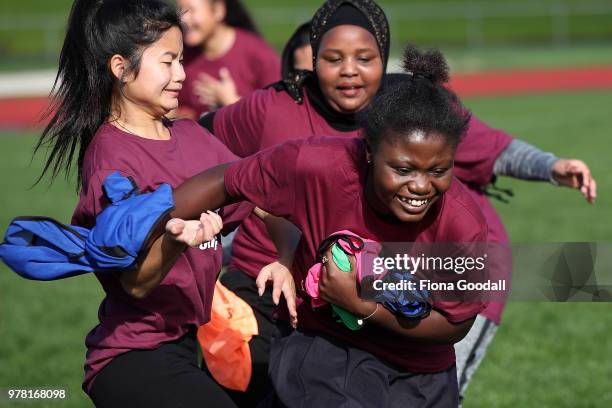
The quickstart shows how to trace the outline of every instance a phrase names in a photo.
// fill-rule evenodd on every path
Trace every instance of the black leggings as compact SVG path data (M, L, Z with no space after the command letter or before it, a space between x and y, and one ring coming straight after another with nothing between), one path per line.
M120 407L177 408L236 407L232 401L216 382L204 373L197 364L197 350L195 334L191 333L176 341L167 343L154 350L134 350L117 357L97 375L90 391L90 396L96 406L114 408Z
M253 337L249 343L252 363L252 374L247 390L243 392L232 390L222 387L237 405L242 408L254 408L261 404L264 406L267 402L267 397L273 392L268 374L268 365L271 341L273 337L279 336L275 320L272 315L275 308L272 298L272 287L267 287L262 297L258 295L255 279L240 270L227 271L220 279L221 283L250 305L254 312L258 325L259 335ZM208 371L204 361L202 366L207 375L211 375Z

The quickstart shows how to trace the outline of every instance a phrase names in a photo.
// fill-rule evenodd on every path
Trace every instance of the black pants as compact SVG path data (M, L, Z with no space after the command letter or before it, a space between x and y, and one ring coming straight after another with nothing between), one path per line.
M240 271L231 271L224 274L221 278L221 283L250 305L254 312L258 325L259 335L253 337L249 343L252 362L252 373L249 385L245 392L236 391L222 387L239 407L250 408L257 407L271 392L271 384L268 374L268 364L272 337L278 336L278 330L272 316L275 306L272 300L272 289L268 287L261 298L258 294L255 279ZM210 375L206 368L205 361L202 366L206 373Z
M458 389L455 365L445 371L434 373L412 373L387 363L365 351L333 339L317 334L294 331L288 336L276 341L273 345L270 357L270 372L276 396L275 407L290 408L328 407L341 408L394 408L407 407L430 408L456 408L458 404Z
M96 407L113 408L125 407L136 408L140 407L153 408L205 408L236 407L231 400L218 384L203 372L197 364L197 350L195 333L191 333L174 342L166 343L154 350L134 350L117 357L98 374L91 388L90 395Z

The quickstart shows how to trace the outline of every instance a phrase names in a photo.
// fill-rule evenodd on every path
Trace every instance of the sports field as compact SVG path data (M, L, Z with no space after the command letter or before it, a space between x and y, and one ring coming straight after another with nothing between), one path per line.
M612 343L609 339L612 308L610 304L582 304L510 303L503 325L469 391L465 407L612 407L612 391L610 387ZM599 184L599 198L594 206L586 205L576 192L547 185L501 179L499 185L514 188L515 197L510 204L497 205L514 242L610 241L612 237L609 221L612 210L612 175L607 173L611 118L612 92L601 91L491 98L467 99L467 104L481 118L543 148L565 156L583 158L590 166ZM0 386L66 387L70 396L65 402L13 404L9 406L85 407L92 405L80 389L84 354L84 336L97 323L97 307L103 295L95 279L87 276L49 283L25 281L0 265ZM42 156L29 163L36 134L1 133L0 138L0 185L4 186L0 199L0 224L2 233L11 218L18 215L43 214L67 221L76 200L75 188L59 178L51 187L44 183L28 191L41 168ZM8 402L0 400L0 407Z
M598 48L609 48L609 40L612 35L612 8L606 0L420 0L385 0L380 2L387 12L391 26L392 50L398 54L407 42L423 45L442 47L452 58L454 54L461 54L462 61L466 45L470 46L472 56L464 65L469 68L479 63L482 47L509 47L530 45L542 60L549 58L549 50L544 47L578 45L584 50L590 48L609 62L612 57L598 52ZM53 67L57 58L72 0L32 0L8 1L0 2L0 52L4 56L0 62L0 70L46 68ZM297 25L307 20L321 3L320 0L287 1L275 0L243 0L256 19L263 35L276 48L280 50ZM496 61L506 66L515 64L525 56L522 51L510 59L502 57L508 53L498 53ZM590 58L582 51L583 57Z

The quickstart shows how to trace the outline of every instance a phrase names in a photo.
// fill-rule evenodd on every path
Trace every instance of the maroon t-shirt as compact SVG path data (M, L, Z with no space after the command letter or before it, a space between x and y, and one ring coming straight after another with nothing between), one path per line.
M236 85L239 96L247 95L256 90L280 80L280 59L276 51L257 35L241 29L236 29L236 36L234 44L228 52L220 58L213 60L207 59L200 50L191 49L185 51L184 67L186 75L182 90L179 96L179 107L190 107L198 114L209 111L210 107L201 103L198 97L194 92L194 82L199 81L199 73L205 73L219 80L219 72L221 68L227 68Z
M89 390L95 375L115 357L133 349L154 349L164 342L175 340L209 320L212 298L216 279L222 263L222 251L219 239L218 246L205 249L188 249L182 254L159 286L143 299L137 299L129 295L121 286L118 274L95 274L107 294L99 309L99 324L87 334L86 345L88 349L86 359L84 389ZM94 226L96 216L108 203L102 191L103 180L114 171L133 178L142 191L152 191L163 183L176 187L185 180L198 173L216 165L236 160L235 156L218 140L192 120L180 120L169 124L171 139L166 141L146 139L122 131L110 124L102 125L88 147L83 164L83 181L78 204L73 215L72 224L88 227ZM224 223L232 223L244 217L252 206L235 205L223 208Z
M335 136L360 137L360 131L341 132L333 128L313 107L306 92L303 105L299 105L285 92L270 88L257 91L235 104L219 110L215 113L214 124L214 133L236 156L245 157L288 140L304 139L313 136ZM497 242L508 242L507 236L502 223L487 197L482 194L480 187L489 183L492 179L495 160L510 143L512 139L508 134L492 128L473 116L470 122L468 131L457 150L455 161L455 175L466 184L481 208L489 224L490 236ZM241 270L255 278L261 268L277 259L277 253L274 245L268 236L266 227L260 219L252 213L244 222L238 231L233 244L230 268ZM496 303L485 310L484 314L499 323L504 304Z
M343 132L335 129L315 111L306 93L303 105L298 105L286 92L269 89L259 90L237 103L217 111L214 120L214 134L234 153L240 157L247 157L259 151L282 143L289 140L305 139L314 135L358 137L359 131ZM276 249L268 234L264 222L254 214L250 214L241 225L233 242L230 269L238 269L254 277L258 274L261 268L277 259Z
M229 167L225 173L225 185L229 195L247 200L274 215L284 217L300 228L303 234L294 259L293 271L297 285L306 277L308 269L317 262L316 250L321 240L337 230L347 229L362 237L380 242L486 242L487 234L486 221L465 187L455 178L451 187L429 211L424 220L418 223L391 224L378 218L366 203L364 195L364 185L367 169L364 141L356 138L311 138L306 140L288 142L245 159ZM453 344L419 344L372 325L358 331L351 331L335 321L327 310L313 311L308 302L300 297L298 308L299 324L301 328L323 333L354 345L390 362L413 372L436 372L448 369L455 361ZM483 303L437 302L432 306L453 323L464 321L478 314L484 307Z

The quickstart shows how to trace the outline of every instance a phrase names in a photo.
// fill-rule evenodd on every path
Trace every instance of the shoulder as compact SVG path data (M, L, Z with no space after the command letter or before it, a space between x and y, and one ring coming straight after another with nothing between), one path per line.
M231 112L235 110L250 109L259 114L267 112L272 112L280 114L283 112L293 112L299 109L299 107L292 97L283 89L281 83L274 84L263 89L257 89L234 104L222 108L216 111L216 115L222 115L227 112Z
M444 210L443 219L446 226L443 239L449 242L457 242L466 241L467 238L475 238L479 237L486 238L487 226L486 220L479 207L466 186L458 179L454 178L450 189L445 193L444 200Z
M91 174L102 169L123 169L130 168L130 159L138 147L129 142L129 139L122 137L122 132L109 123L104 123L99 128L86 150L83 165L83 174Z
M315 136L302 141L299 150L298 165L304 172L320 174L326 178L333 175L352 173L358 172L360 166L365 163L365 145L362 139L358 138L335 137L321 136Z
M229 152L228 148L216 137L210 131L191 119L179 119L171 122L173 133L179 140L180 148L186 151L187 155L198 154L204 161L204 156L217 155L234 160L235 156Z

